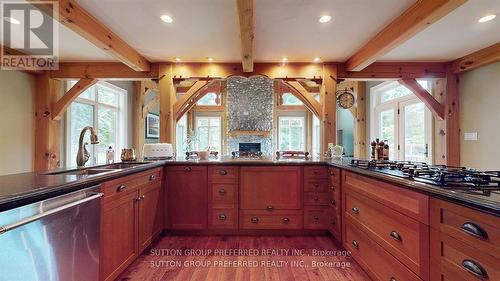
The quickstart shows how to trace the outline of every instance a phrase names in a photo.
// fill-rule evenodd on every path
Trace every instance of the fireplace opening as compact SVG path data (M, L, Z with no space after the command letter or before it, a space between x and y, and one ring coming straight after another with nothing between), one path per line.
M261 152L261 144L259 143L239 143L239 151L242 152Z

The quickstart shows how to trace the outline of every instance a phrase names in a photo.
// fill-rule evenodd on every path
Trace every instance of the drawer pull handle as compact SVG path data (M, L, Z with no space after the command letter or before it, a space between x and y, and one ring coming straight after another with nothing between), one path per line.
M487 272L486 271L481 265L474 261L473 260L465 259L464 261L463 259L462 265L468 272L478 277L483 278L487 278L488 276Z
M353 206L352 211L354 214L359 214L360 210L358 209L360 208L354 207Z
M223 170L219 170L219 174L223 176L228 174L228 172L227 171L222 169Z
M122 192L126 189L126 185L122 184L118 186L117 191L118 192Z
M331 223L331 225L335 226L336 225L336 221L334 220L332 220Z
M336 201L334 200L332 200L331 203L332 206L336 206Z
M290 219L286 217L285 217L283 218L282 219L283 223L288 224L290 221Z
M394 277L392 277L388 280L391 281L396 281L398 280Z
M320 173L316 170L314 170L313 173L314 175L318 175Z
M192 168L188 166L186 166L185 168L184 166L184 171L188 172L192 171Z
M155 175L150 175L149 180L150 181L154 181L156 179Z
M314 184L314 186L316 189L319 188L319 184Z
M330 176L335 176L335 172L330 172Z
M316 216L313 218L315 222L318 222L319 221L319 217Z
M401 236L398 232L394 231L391 231L390 236L396 241L402 242L400 241L402 241L402 237Z
M470 235L480 239L486 240L488 239L488 235L486 231L484 230L479 226L471 222L465 222L461 227L462 230L466 233Z
M252 217L251 220L251 222L255 224L258 223L259 219L256 217Z
M224 195L228 192L223 188L222 188L218 191L220 195Z
M145 199L145 195L143 195L139 196L136 200L136 201L140 201L144 199Z
M221 214L218 216L219 220L223 221L227 219L227 216L225 214Z
M330 190L335 191L335 188L332 184L329 188Z
M359 249L359 244L355 239L354 241L353 239L352 244L355 249Z
M316 196L314 197L313 198L314 201L318 201L319 199L320 198Z
M275 208L271 205L270 205L266 207L268 211L273 211L274 209Z

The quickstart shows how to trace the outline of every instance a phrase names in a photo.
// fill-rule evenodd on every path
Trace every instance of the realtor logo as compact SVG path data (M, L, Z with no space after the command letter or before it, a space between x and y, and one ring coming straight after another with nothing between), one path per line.
M1 50L1 70L51 70L58 69L58 25L57 21L58 11L58 1L40 1L35 5L17 1L1 1Z

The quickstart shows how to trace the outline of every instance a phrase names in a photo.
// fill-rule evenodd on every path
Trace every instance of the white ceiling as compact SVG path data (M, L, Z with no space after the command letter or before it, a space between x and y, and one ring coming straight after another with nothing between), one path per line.
M240 45L236 15L235 0L77 0L79 4L97 19L116 33L139 52L152 61L172 61L174 57L180 57L184 61L206 61L207 57L212 57L217 62L240 62ZM410 6L416 0L256 0L256 20L254 62L275 62L286 56L292 62L309 62L318 55L324 61L344 61L360 48L379 31ZM468 2L383 57L382 60L421 61L449 61L500 41L500 0L469 0ZM111 61L115 59L65 27L60 26L60 56L62 61ZM478 24L477 19L489 13L497 13L499 17L488 23ZM158 18L163 14L169 14L175 21L171 24L166 24ZM324 14L332 15L330 23L320 24L317 19Z
M390 61L448 61L453 60L494 44L500 41L500 0L470 0L426 29L384 56L381 60ZM478 19L489 14L497 14L498 16L494 20L484 23L478 23Z

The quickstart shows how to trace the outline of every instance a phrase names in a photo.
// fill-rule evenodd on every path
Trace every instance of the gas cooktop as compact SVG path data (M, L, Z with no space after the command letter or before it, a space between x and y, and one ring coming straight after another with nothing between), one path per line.
M463 167L458 167L442 165L431 165L420 162L398 161L352 160L350 165L354 167L361 168L390 175L404 178L415 181L433 185L444 189L451 190L464 191L468 193L481 195L490 196L492 192L500 194L500 171L479 171L474 169Z

